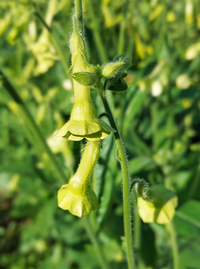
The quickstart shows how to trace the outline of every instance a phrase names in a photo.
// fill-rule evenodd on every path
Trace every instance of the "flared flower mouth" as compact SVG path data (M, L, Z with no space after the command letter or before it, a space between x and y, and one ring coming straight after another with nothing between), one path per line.
M80 217L82 217L88 214L93 210L97 209L99 205L99 203L95 194L88 184L82 188L79 187L75 188L71 183L63 185L62 186L58 192L58 206L63 209L65 210L69 210L73 215Z
M171 222L172 219L175 213L175 208L177 205L177 197L175 197L167 202L163 207L157 207L151 202L145 201L140 197L139 196L138 201L139 214L143 221L144 222L149 223L156 222L160 224L165 224Z
M88 141L82 156L82 158L76 173L70 179L68 184L63 185L58 192L58 206L65 210L69 210L74 216L82 217L88 214L93 210L97 209L99 205L96 195L90 186L90 182L89 180L91 172L98 159L100 150L101 144L100 142L96 142Z
M94 141L99 141L107 137L111 132L115 132L115 130L110 126L103 121L97 118L98 119L90 120L75 120L71 119L57 132L56 136L63 137L69 140L75 141L79 141L86 137L87 140Z
M162 186L154 186L149 189L151 189L154 196L154 200L153 198L152 201L143 199L142 197L138 197L138 212L143 222L148 223L156 222L160 224L165 224L171 222L171 221L174 216L175 212L175 208L177 207L178 201L177 197L174 193L167 189Z

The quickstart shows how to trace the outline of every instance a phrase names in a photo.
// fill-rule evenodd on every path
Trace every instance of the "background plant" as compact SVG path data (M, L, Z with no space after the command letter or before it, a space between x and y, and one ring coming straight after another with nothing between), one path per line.
M177 238L179 268L199 268L199 231L200 227L199 210L199 155L200 147L199 136L200 132L199 112L200 108L199 87L200 42L199 38L200 14L198 1L147 1L86 1L84 3L84 15L88 42L91 49L91 62L104 64L122 52L126 52L133 57L133 65L126 80L129 84L129 89L125 94L119 93L109 97L118 124L127 148L131 178L142 177L151 184L161 183L178 193L179 204L173 224L174 230L167 226L156 224L142 224L134 206L135 240L137 268L173 268L172 241ZM41 147L36 143L35 136L26 124L15 103L2 86L0 92L0 109L1 133L0 148L1 152L0 179L1 219L0 223L1 249L0 268L87 268L100 268L95 251L84 228L82 221L57 208L56 193L59 187L58 176ZM48 142L67 178L72 175L79 161L80 144L55 139L52 133L63 124L69 117L73 102L68 77L66 73L70 65L70 53L67 41L72 30L71 18L73 6L71 1L30 1L1 1L0 41L1 51L0 63L1 68L16 88ZM90 217L111 268L127 268L123 244L123 227L121 193L121 174L116 160L112 137L108 137L105 141L94 175L95 188L101 203L100 209ZM53 30L50 34L35 14L40 13L42 17ZM99 104L100 98L93 92L93 101ZM62 56L68 62L64 66ZM100 107L99 114L104 110Z

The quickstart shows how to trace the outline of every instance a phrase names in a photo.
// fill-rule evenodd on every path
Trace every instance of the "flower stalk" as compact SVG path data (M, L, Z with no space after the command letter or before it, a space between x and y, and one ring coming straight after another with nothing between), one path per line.
M97 88L98 91L101 97L105 109L109 116L109 120L111 125L116 131L114 134L115 140L117 146L118 154L118 159L121 165L123 181L123 197L124 219L124 224L125 240L128 266L129 269L133 269L134 267L133 243L133 237L131 221L131 198L129 193L130 189L129 175L128 168L128 162L126 156L125 149L119 132L112 113L107 101L104 89L102 84L99 84L99 88Z

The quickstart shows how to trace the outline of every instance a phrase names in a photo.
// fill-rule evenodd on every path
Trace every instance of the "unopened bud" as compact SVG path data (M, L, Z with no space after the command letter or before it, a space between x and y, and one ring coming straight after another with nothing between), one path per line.
M125 62L120 62L120 61L118 62L113 62L108 64L103 68L102 75L105 77L112 77L120 71L120 67L125 64L123 63Z

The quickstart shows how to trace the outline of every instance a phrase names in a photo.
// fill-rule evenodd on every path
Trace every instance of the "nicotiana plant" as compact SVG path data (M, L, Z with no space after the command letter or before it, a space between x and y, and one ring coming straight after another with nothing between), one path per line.
M101 141L113 132L117 146L117 158L121 164L123 179L124 227L125 225L125 239L128 263L129 268L134 268L133 247L131 219L131 205L130 194L132 189L130 185L128 171L128 164L122 140L106 97L106 91L109 90L119 92L127 90L127 85L123 78L127 75L126 71L131 65L132 59L124 54L118 56L112 62L100 67L99 65L95 66L88 62L88 48L86 48L86 41L84 35L82 13L82 5L81 1L75 1L75 13L73 17L73 32L70 39L71 59L71 75L73 83L74 97L74 105L71 114L70 120L57 132L56 136L60 136L69 140L78 141L86 139L87 143L78 168L75 174L70 179L68 184L63 185L58 192L58 206L65 210L69 210L73 214L79 217L85 216L98 208L99 203L95 194L91 187L89 178L98 159L101 146ZM149 187L147 183L143 180L134 180L132 185L138 198L137 202L140 216L144 222L156 222L162 224L170 222L175 214L175 208L177 205L177 197L173 192L160 185ZM105 114L110 122L110 126L101 119L101 115L98 117L96 110L92 102L90 91L96 89L102 100L105 110Z
M76 172L70 179L68 183L62 169L52 153L49 149L39 129L29 111L15 89L1 70L0 73L3 85L11 95L16 105L28 127L34 135L38 143L47 155L59 177L64 184L58 191L58 206L65 210L69 210L74 216L83 217L87 215L93 210L98 209L99 202L90 182L90 177L99 156L103 140L110 135L114 136L117 148L117 158L121 165L123 184L123 206L125 239L125 247L127 255L128 268L131 269L135 268L133 245L133 232L131 210L132 205L131 200L131 195L137 195L138 213L144 222L156 222L161 224L170 223L175 213L175 209L177 205L177 197L173 192L160 185L149 186L144 180L139 179L135 179L131 182L128 171L128 162L125 151L123 142L111 110L107 100L106 93L108 91L123 92L127 90L127 85L124 79L127 74L127 70L131 65L132 59L125 54L115 57L113 61L102 66L95 66L90 63L88 55L89 49L84 34L82 4L82 0L75 0L75 13L73 16L73 31L70 39L71 61L71 66L70 70L74 93L74 104L71 113L70 120L61 127L56 134L57 137L62 137L68 140L77 141L86 140L87 142L82 155L80 163ZM96 109L92 102L91 94L91 90L97 90L104 106L105 112L98 116ZM99 257L102 268L109 268L102 253L92 230L92 226L87 226L87 231L100 254ZM36 15L40 18L49 34L51 34L51 30L38 13ZM109 124L102 120L102 115L108 118Z

